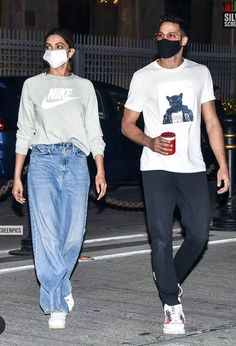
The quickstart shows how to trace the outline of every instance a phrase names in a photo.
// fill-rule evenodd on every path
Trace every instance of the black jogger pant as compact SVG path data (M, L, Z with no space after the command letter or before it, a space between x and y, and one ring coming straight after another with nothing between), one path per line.
M204 250L208 240L210 216L209 197L206 172L190 173L176 173L160 170L142 171L148 226L151 240L152 260L153 270L155 275L160 296L163 304L174 305L179 304L178 297L178 283L181 284L199 259ZM179 208L181 213L181 221L185 230L185 237L181 246L173 259L172 233L173 227L173 215L176 204Z

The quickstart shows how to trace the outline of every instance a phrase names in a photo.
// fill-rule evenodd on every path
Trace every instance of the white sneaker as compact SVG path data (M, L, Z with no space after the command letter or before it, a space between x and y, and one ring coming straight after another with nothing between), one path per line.
M68 306L69 313L70 312L71 312L74 306L74 300L71 292L69 295L65 297L65 300Z
M184 314L182 309L182 305L180 304L172 306L165 304L164 307L164 315L165 319L163 329L164 334L185 334L185 325L186 323Z
M65 328L65 324L66 314L65 312L51 312L49 322L48 320L49 328L52 329L61 329Z

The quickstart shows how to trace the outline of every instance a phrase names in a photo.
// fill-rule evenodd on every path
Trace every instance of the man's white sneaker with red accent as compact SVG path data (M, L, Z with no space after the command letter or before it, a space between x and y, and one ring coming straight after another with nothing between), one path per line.
M164 319L165 317L163 329L164 334L185 334L185 325L186 323L185 318L181 304L170 306L166 304L164 306Z

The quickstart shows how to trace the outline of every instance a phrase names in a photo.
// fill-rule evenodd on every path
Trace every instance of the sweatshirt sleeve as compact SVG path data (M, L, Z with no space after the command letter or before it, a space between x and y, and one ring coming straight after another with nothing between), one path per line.
M100 124L98 110L98 106L96 94L93 86L91 82L89 83L88 92L88 99L86 112L85 123L85 128L90 148L90 152L91 151L94 158L95 158L95 156L99 154L104 155L105 144L103 140L103 135Z
M32 102L29 96L28 86L26 81L23 86L22 91L19 110L18 116L18 120L17 125L18 129L16 135L16 150L15 148L16 153L27 155L27 154L29 147L29 143L35 132L34 121L34 107Z

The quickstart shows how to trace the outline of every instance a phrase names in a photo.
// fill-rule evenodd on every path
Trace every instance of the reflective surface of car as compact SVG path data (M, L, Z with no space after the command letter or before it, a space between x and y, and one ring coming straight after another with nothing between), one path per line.
M25 78L19 77L11 78L5 77L7 78L0 78L0 181L1 183L8 179L13 177L15 152L15 137L17 126L17 122L18 110L21 92L22 85Z
M121 184L140 183L140 178L139 162L141 154L142 148L130 141L122 135L120 126L125 102L127 97L127 90L116 86L100 82L93 82L96 92L98 101L100 121L104 136L104 141L106 142L105 157L105 161L106 177L109 184ZM0 179L1 183L13 177L15 156L15 138L17 126L17 121L19 104L22 86L26 77L8 77L4 78L0 78ZM96 171L94 161L90 155L88 159L91 176L93 180Z

